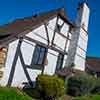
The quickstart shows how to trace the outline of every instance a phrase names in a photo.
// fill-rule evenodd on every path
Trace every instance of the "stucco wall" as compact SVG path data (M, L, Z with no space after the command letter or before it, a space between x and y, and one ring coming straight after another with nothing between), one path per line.
M41 74L43 68L36 69L36 67L35 66L31 66L32 57L33 55L36 44L36 43L28 41L29 40L23 39L22 41L20 49L22 51L20 51L22 55L22 59L21 59L19 55L18 58L16 56L16 51L18 56L19 54L20 56L19 50L17 53L17 51L19 43L19 39L9 44L7 56L6 63L4 71L4 75L2 79L0 81L1 85L7 85L11 74L11 70L13 69L13 66L15 66L15 68L13 77L11 85L13 86L17 86L22 87L23 85L23 83L28 82L28 79L24 69L23 68L23 63L28 66L30 66L30 68L26 68L26 70L28 73L28 74L32 81L36 81L35 80L38 74ZM46 74L53 75L55 73L56 65L58 57L59 52L49 49L48 48L47 58L47 62L48 62L44 67L43 73ZM47 34L44 24L41 25L41 26L34 30L33 30L26 35L27 36L32 39L34 39L43 43L46 45L48 45ZM57 17L55 17L55 18L49 21L47 27L48 34L50 41L50 46L52 41L55 29L56 21L57 21ZM66 40L66 38L64 38L56 32L55 36L54 41L55 44L60 47L60 48L57 49L64 51L65 44ZM69 30L69 26L67 24L63 24L65 25L62 27L61 33L67 36L68 30ZM66 59L67 56L65 56L63 66L61 67L65 67L64 66ZM65 21L59 19L59 24L60 24ZM68 45L67 48L66 50L68 50ZM60 49L61 47L63 49ZM15 61L14 60L15 58ZM15 62L15 65L14 64Z

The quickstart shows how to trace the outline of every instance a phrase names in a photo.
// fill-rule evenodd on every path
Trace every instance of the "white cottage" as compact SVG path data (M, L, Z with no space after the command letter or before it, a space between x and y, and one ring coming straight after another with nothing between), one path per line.
M76 69L84 71L85 67L86 50L87 48L88 34L87 30L88 26L89 14L89 10L88 6L84 3L83 3L79 5L78 12L76 20L74 24L70 21L68 19L65 14L64 9L62 8L45 13L44 13L21 19L18 19L12 22L2 26L0 26L0 77L0 84L4 86L6 85L11 86L20 86L28 82L32 85L32 82L36 80L37 75L42 74L40 73L51 75L55 74L55 71L61 69L65 67L72 67Z

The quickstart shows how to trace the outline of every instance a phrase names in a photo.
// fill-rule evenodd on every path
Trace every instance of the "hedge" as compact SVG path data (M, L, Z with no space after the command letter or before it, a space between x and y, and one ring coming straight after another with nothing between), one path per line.
M92 93L94 93L98 94L96 93L100 94L100 78L97 78L95 81L95 86L93 90L92 89Z
M53 100L54 100L63 95L64 93L64 81L56 76L43 75L39 75L37 78L36 83L36 87L39 92L41 96L42 99L43 97L43 100L50 100L48 99Z
M95 77L92 76L84 73L85 74L76 75L72 77L69 78L66 86L67 88L67 92L69 95L76 96L81 96L88 95L92 90L95 86Z

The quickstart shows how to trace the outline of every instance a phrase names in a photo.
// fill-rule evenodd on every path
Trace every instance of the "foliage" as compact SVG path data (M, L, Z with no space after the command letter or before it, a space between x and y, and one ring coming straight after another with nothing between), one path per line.
M37 78L36 85L36 87L40 94L43 99L44 100L50 100L48 99L53 100L54 100L59 97L63 95L64 93L64 81L56 76L41 75L40 74Z
M97 78L95 81L95 86L93 90L92 89L92 93L94 93L98 94L96 93L100 94L100 78Z
M67 92L69 95L76 96L83 96L89 94L94 87L95 85L95 78L92 76L85 73L79 75L75 75L69 78L66 86L67 88Z
M33 98L40 99L41 98L40 95L39 90L38 92L37 88L35 88L29 87L31 88L27 88L23 89L25 93L29 95L29 96Z
M0 100L32 100L32 98L31 98L21 91L19 89L15 88L4 87L0 87Z

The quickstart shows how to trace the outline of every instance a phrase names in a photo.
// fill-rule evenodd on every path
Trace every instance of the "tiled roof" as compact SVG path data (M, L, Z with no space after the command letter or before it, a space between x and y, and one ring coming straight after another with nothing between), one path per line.
M94 71L99 72L100 72L100 58L98 57L87 57L86 60L86 68L87 68Z
M70 24L72 24L67 18L65 15L64 9L62 8L58 8L60 9L53 10L49 12L41 13L40 14L29 17L24 18L20 19L16 19L15 21L9 23L2 26L0 26L0 38L5 37L3 36L8 36L10 34L18 33L18 34L33 27L34 26L38 25L39 24L40 24L46 20L47 20L57 15L58 14L59 14L64 17L62 18L65 20Z
M15 21L9 23L2 26L0 26L0 47L2 47L17 39L17 37L23 36L24 35L36 28L40 26L42 23L47 21L53 18L58 15L62 18L63 18L63 20L69 24L73 27L74 27L74 24L70 21L68 19L65 14L64 8L61 8L47 12L38 14L39 15L35 15L33 16L20 19L16 19Z

